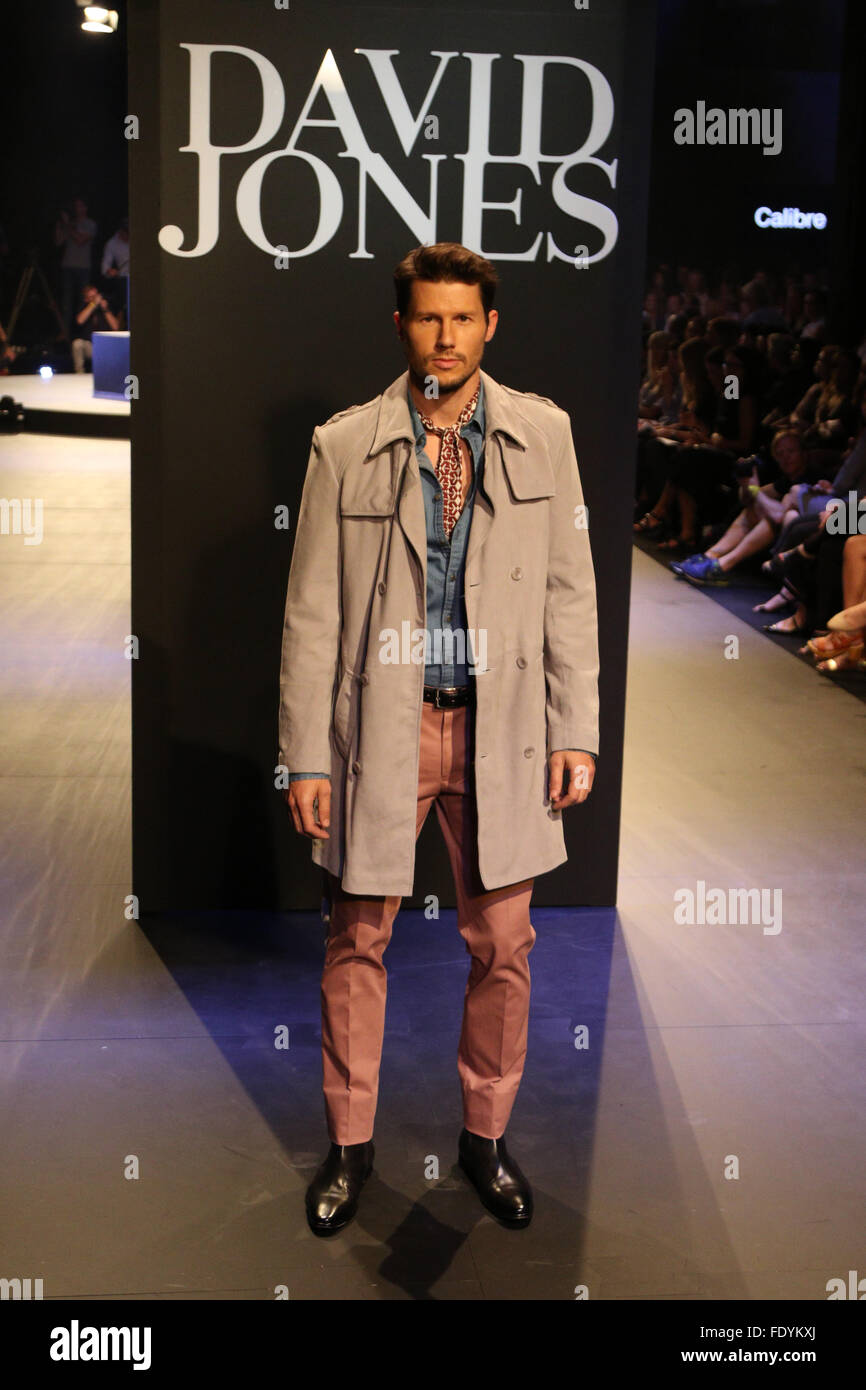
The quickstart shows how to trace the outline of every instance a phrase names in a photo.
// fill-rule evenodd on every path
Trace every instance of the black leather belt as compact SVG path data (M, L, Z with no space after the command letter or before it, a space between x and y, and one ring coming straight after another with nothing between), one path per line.
M475 693L474 683L460 687L451 687L423 686L423 698L425 702L431 703L438 708L453 708L465 705L474 701Z

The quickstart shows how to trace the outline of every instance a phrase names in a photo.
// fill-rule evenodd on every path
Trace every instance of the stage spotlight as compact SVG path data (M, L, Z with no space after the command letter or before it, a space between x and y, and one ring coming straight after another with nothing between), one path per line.
M118 17L117 11L91 5L85 0L77 0L77 5L85 12L80 26L84 31L103 33L112 33L117 29Z
M53 368L49 365L42 365L39 369L39 374L42 379L47 380L53 378L54 373Z

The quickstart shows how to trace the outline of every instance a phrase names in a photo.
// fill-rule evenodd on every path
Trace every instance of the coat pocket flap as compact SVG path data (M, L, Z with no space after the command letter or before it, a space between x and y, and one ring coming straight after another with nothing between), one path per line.
M373 459L349 468L344 477L340 493L340 513L344 516L391 516L395 510L396 486L396 467L388 465L388 460L384 458Z
M554 496L556 491L554 473L549 460L543 456L530 457L526 452L516 454L511 450L503 449L503 462L512 492L518 500L527 500Z

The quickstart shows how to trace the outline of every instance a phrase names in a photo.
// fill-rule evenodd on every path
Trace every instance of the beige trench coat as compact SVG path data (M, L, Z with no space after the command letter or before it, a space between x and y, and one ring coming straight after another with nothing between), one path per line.
M280 673L279 762L291 772L331 771L330 838L312 841L312 860L339 877L347 893L405 896L413 891L417 786L424 667L422 660L383 661L385 633L423 630L426 622L426 528L422 486L407 405L408 371L375 399L337 414L313 433L288 583ZM468 627L477 633L475 653L487 662L476 667L475 783L478 815L478 862L482 882L488 890L542 874L567 860L561 813L548 805L548 754L563 748L598 752L598 653L595 577L568 414L544 398L506 388L484 372L486 431L482 485L476 494L466 554L465 595Z

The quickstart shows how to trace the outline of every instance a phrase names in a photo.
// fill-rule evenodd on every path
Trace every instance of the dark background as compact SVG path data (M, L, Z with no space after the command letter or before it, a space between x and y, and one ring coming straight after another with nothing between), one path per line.
M648 251L651 260L675 260L710 267L740 262L751 268L762 265L782 267L790 261L811 267L828 262L831 225L823 231L759 230L752 221L755 208L762 205L826 212L832 225L834 178L845 12L845 0L832 0L816 5L807 0L771 0L767 4L734 0L659 0L653 132L653 156L648 225ZM673 139L675 110L695 107L697 100L722 108L783 107L783 140L780 154L764 156L760 147L676 145Z

